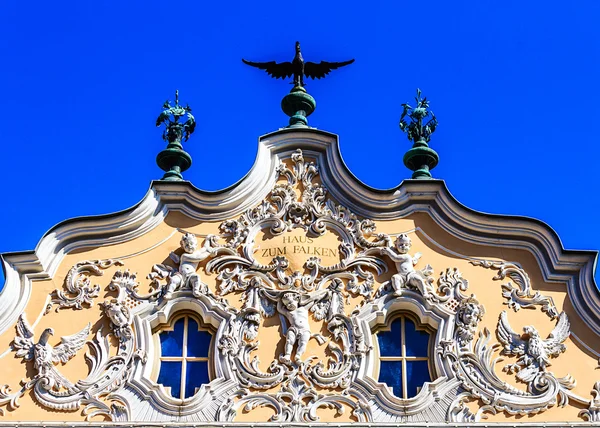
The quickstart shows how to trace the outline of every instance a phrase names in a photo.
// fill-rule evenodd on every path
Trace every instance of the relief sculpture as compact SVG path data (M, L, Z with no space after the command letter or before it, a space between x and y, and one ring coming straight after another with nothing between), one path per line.
M509 277L517 285L503 284L501 293L511 309L537 308L558 321L549 337L543 340L533 326L524 327L524 336L512 330L503 311L497 326L498 344L489 329L479 327L487 312L475 295L468 293L469 282L456 267L423 265L420 254L410 255L411 240L407 232L394 235L376 233L375 222L361 218L328 197L327 188L316 179L319 173L318 164L307 160L299 149L276 169L279 180L263 203L220 225L219 232L206 236L200 248L196 234L183 232L179 248L169 254L169 261L148 266L149 294L142 294L137 274L125 268L114 271L104 303L99 305L106 322L87 343L90 372L86 378L71 384L54 366L59 362L65 363L86 346L90 325L53 347L48 342L53 330L45 329L37 343L24 314L19 320L12 348L17 357L34 361L34 376L15 394L6 385L0 388L0 404L14 410L26 389L34 388L33 399L46 408L75 412L83 406L88 417L101 416L114 422L150 417L155 421L185 421L189 420L231 422L244 412L260 407L271 409L273 422L319 422L321 408L350 412L353 421L404 423L417 421L478 422L484 413L533 414L573 400L590 406L581 417L597 419L598 401L580 399L571 392L575 381L568 376L559 379L549 370L550 360L564 353L571 328L566 313L558 314L552 299L533 291L525 272L512 263L473 261L475 265L499 270L498 279ZM152 364L157 364L154 334L180 308L197 311L215 331L209 359L214 375L209 387L202 387L182 404L151 378ZM435 349L431 356L434 375L411 400L396 397L388 386L377 380L378 349L375 331L386 326L399 308L417 313L435 334ZM75 265L64 283L66 292L54 291L49 307L80 309L90 307L102 288L90 284L89 275L100 275L105 268L124 266L122 259L85 261ZM289 244L293 233L319 250L309 250L301 264L286 259L301 252L280 250L260 251L257 243L259 232ZM262 365L257 352L266 346L259 341L267 319L279 316L283 353ZM505 370L529 386L525 392L498 378L495 366L498 349L505 355L519 358ZM328 250L326 260L317 240L329 234L337 238L338 249ZM483 402L478 412L472 413L465 405L465 399ZM327 358L309 353L313 339ZM257 254L277 255L270 260L257 260ZM110 338L119 343L117 352L111 352Z

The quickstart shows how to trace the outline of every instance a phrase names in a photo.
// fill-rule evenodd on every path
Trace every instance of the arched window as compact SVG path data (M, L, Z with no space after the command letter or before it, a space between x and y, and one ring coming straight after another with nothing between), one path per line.
M157 381L170 389L171 397L185 399L193 396L201 385L209 382L208 365L208 358L212 335L207 331L201 328L197 320L187 314L175 319L171 327L162 330L159 334L161 347L160 370Z
M423 329L417 329L416 323L406 315L402 314L393 320L390 326L390 331L382 331L377 334L380 354L380 360L379 381L385 383L393 389L394 395L403 399L414 397L420 390L425 382L431 381L429 366L429 354L431 335Z

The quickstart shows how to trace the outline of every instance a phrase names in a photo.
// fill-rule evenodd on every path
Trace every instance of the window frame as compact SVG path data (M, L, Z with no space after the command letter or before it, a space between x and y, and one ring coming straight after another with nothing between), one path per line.
M402 362L402 377L401 381L402 387L402 395L400 398L393 393L394 397L405 400L414 398L414 396L408 397L407 361L427 361L427 365L430 381L434 381L436 377L432 367L432 352L434 345L436 335L436 331L428 325L421 322L419 318L415 316L411 313L402 311L393 314L382 328L378 329L374 332L376 338L378 357L378 368L376 374L378 382L385 383L379 380L381 368L381 361ZM422 357L418 356L406 356L406 341L405 320L408 319L413 322L416 331L425 331L429 336L427 348L427 356ZM401 356L382 356L380 347L379 334L392 331L392 324L399 319L401 320L401 333L400 337L401 345ZM417 392L418 395L422 389Z
M156 374L154 378L157 383L161 370L162 362L181 362L180 397L174 397L171 393L170 389L171 387L160 383L168 392L169 396L175 399L184 401L193 398L196 394L186 397L185 392L185 388L187 377L187 362L206 362L209 382L213 380L210 358L214 346L215 330L209 325L203 323L201 318L195 313L187 311L179 312L172 315L167 324L161 324L154 329L153 333L156 337L156 341L158 350L157 367ZM188 357L187 353L189 333L189 319L191 318L198 324L198 331L205 331L211 335L210 345L207 351L207 357ZM182 356L162 356L162 348L160 340L160 334L164 332L174 331L176 323L183 318L184 322L182 350Z

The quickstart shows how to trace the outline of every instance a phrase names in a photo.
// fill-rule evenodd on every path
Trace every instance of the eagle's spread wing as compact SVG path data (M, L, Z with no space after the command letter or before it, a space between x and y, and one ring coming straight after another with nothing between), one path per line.
M293 66L291 62L276 63L275 61L265 62L253 62L242 59L245 64L264 70L271 76L278 79L280 78L283 79L287 77L291 77L294 73Z
M527 342L521 339L520 335L512 330L508 321L506 311L501 312L497 330L497 334L500 341L504 346L504 353L508 355L515 355L519 356L524 354L526 350Z
M89 322L86 327L78 333L70 336L65 336L61 337L61 343L52 349L52 359L55 364L60 362L65 363L75 356L78 351L85 345L90 332L91 325Z
M545 349L548 355L556 357L561 353L565 351L566 347L562 343L570 334L570 324L567 315L563 310L560 315L557 323L555 327L552 331L547 339L543 341Z
M333 62L321 61L320 63L306 62L304 68L304 74L308 77L314 79L319 79L323 78L333 70L350 64L354 62L354 59L342 62Z
M159 116L157 119L156 124L157 127L169 119L170 113L168 110L164 110Z
M21 314L16 325L17 336L15 338L13 342L13 347L16 351L16 357L21 358L21 357L27 360L31 360L33 357L33 339L34 333L26 318L25 314Z

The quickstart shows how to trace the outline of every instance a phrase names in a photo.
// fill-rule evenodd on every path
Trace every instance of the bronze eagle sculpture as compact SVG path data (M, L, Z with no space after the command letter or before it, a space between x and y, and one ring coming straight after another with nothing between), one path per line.
M304 76L314 79L319 79L323 78L333 70L353 63L354 59L342 62L332 62L322 61L318 64L313 62L305 62L302 56L299 42L296 42L296 53L294 59L290 62L275 63L275 61L265 62L254 62L241 59L246 64L264 70L272 77L278 79L284 79L293 76L293 84L296 86L304 86Z

